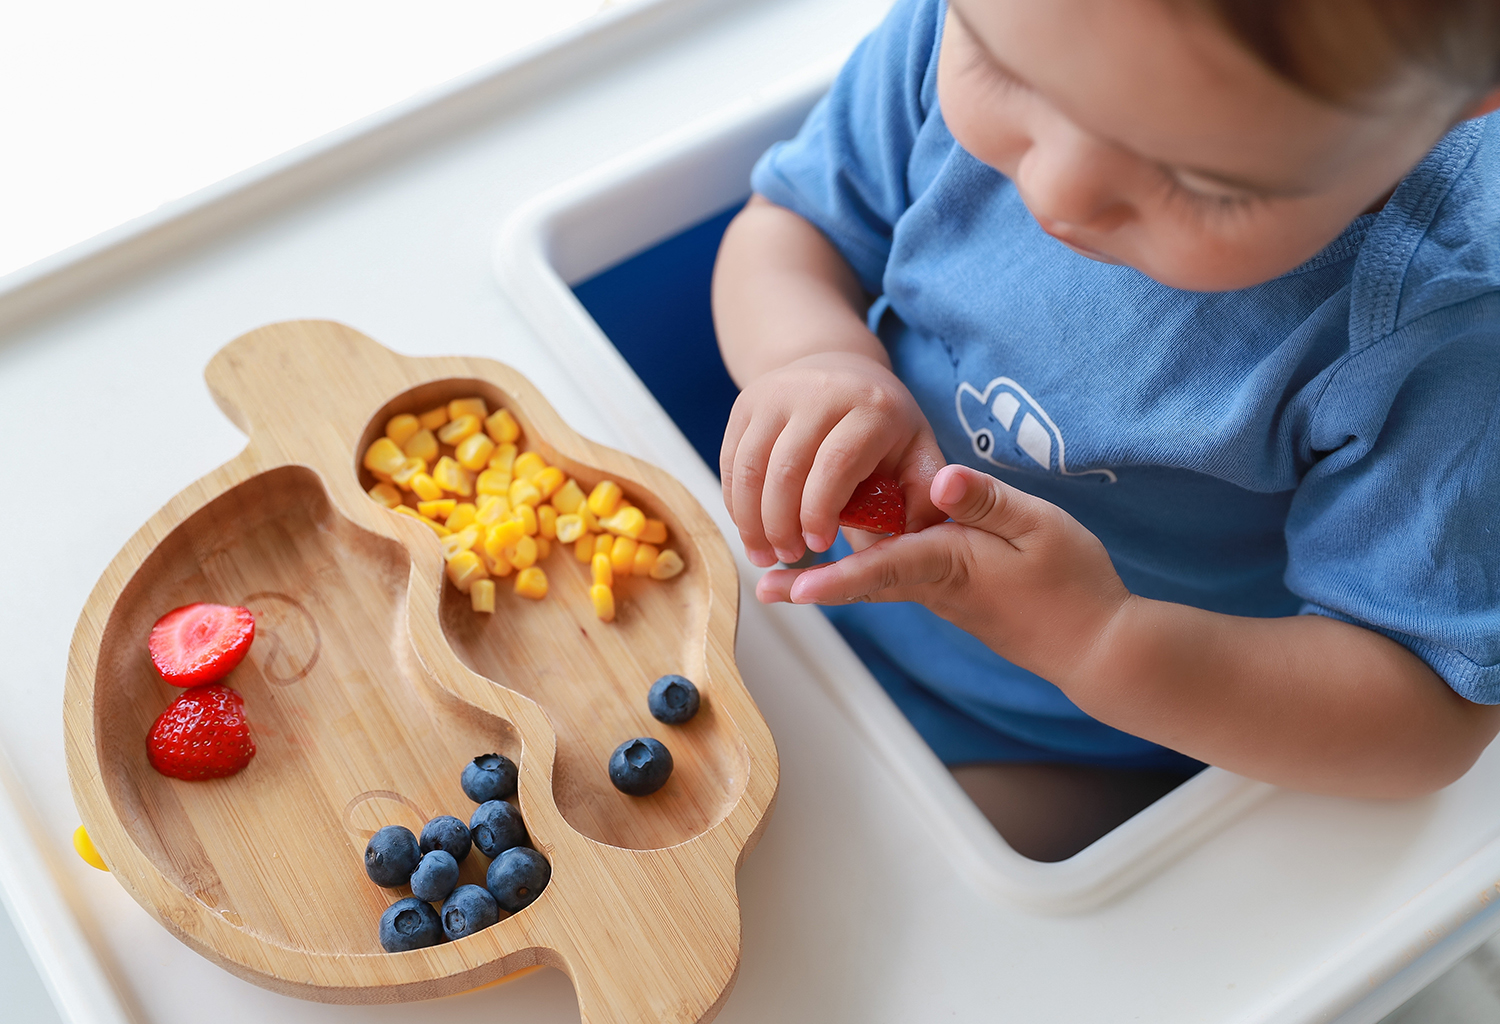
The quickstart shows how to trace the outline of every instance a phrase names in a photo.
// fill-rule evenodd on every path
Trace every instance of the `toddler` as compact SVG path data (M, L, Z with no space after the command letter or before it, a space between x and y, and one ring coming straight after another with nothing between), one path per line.
M946 764L1053 764L1189 770L1201 761L1298 789L1376 798L1431 792L1464 774L1500 728L1500 121L1500 11L1490 0L902 0L860 46L795 139L772 148L753 171L754 197L727 230L714 276L714 313L725 363L742 389L723 441L723 496L754 565L790 563L835 545L838 513L859 481L877 469L902 482L909 529L813 569L772 569L759 583L760 600L822 604Z

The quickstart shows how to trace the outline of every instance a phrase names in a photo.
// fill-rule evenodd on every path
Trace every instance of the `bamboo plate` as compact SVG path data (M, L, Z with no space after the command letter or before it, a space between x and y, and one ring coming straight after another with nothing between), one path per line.
M71 645L64 716L69 777L80 814L106 863L135 899L192 948L244 979L298 997L338 1003L395 1002L461 992L534 964L556 966L572 978L584 1023L709 1021L725 1000L739 968L740 925L734 873L764 828L778 789L775 745L733 662L738 590L733 560L712 519L669 474L574 434L525 378L492 360L402 358L340 323L305 320L262 327L225 346L205 371L215 401L251 439L242 454L177 495L134 535L100 578L81 614ZM445 580L437 539L422 523L396 515L367 497L358 457L390 417L475 393L515 413L528 444L589 488L605 475L621 482L635 503L667 524L688 568L673 581L630 580L617 590L617 621L599 623L587 597L587 568L559 550L545 564L552 590L543 602L526 601L498 585L496 614L481 617ZM480 933L425 949L389 955L377 943L378 916L406 890L380 890L363 874L362 849L375 828L473 812L458 783L466 760L495 749L520 764L519 805L535 845L553 864L552 881L535 904ZM225 680L242 693L259 753L239 776L197 783L167 779L148 767L144 739L154 719L178 691L156 676L145 645L152 622L167 610L197 600L248 605L259 627L248 658ZM616 744L647 734L667 743L676 763L669 784L648 798L629 798L610 786L604 763ZM655 677L677 671L699 683L704 706L686 726L665 726L648 716L644 694ZM485 858L476 851L465 861L462 882L481 882Z

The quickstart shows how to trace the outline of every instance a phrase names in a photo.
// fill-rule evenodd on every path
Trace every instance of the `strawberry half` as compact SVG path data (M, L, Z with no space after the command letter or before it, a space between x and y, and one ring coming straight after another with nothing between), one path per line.
M254 616L247 608L204 603L196 603L175 609L160 618L152 628L149 640L150 655L158 671L166 681L176 686L189 687L219 680L239 664L251 645L255 630Z
M256 750L243 710L243 698L235 691L221 684L194 686L178 696L156 720L147 738L147 754L150 765L163 775L184 780L200 780L234 775L248 765Z
M900 534L905 531L906 515L903 495L897 480L876 473L857 485L852 496L839 515L839 525L875 533Z

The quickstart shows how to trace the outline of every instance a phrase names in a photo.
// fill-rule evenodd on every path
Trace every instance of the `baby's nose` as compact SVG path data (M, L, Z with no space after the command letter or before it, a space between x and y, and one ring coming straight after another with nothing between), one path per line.
M1070 125L1060 124L1038 133L1018 167L1015 181L1025 203L1044 229L1069 241L1079 241L1065 236L1070 228L1086 229L1094 233L1113 231L1130 218L1132 208L1120 184L1127 173L1115 148Z

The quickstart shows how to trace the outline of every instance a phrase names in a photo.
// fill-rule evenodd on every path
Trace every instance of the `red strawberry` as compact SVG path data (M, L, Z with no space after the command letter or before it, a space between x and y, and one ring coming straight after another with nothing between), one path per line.
M152 628L149 640L151 658L162 677L175 686L188 687L219 680L239 664L251 645L255 630L254 615L246 608L204 603L194 603L174 610L161 617Z
M904 532L906 520L904 498L897 480L875 473L856 486L854 493L839 515L840 525L874 533L899 534Z
M148 761L161 774L184 780L198 780L230 776L242 770L254 756L256 749L243 713L243 698L235 691L221 684L208 684L190 688L178 696L157 719L147 738Z

